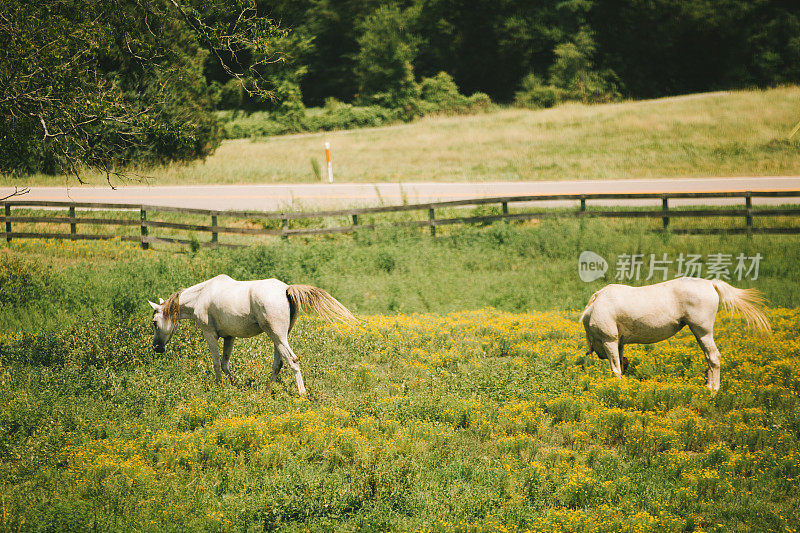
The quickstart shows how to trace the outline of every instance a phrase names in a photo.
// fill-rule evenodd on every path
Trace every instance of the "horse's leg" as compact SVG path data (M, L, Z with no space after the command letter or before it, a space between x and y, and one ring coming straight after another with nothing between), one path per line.
M623 356L624 349L624 345L621 341L618 345L618 350L619 358L621 365L621 372L624 374L628 368L629 362L627 358Z
M224 337L223 342L223 349L221 363L221 369L228 377L232 385L236 385L236 380L230 371L228 366L230 357L231 356L234 342L234 337Z
M271 393L273 383L282 367L285 361L294 374L298 389L300 395L307 395L297 356L293 352L288 342L288 336L297 318L296 313L293 317L288 300L284 300L285 304L276 306L266 305L263 310L258 316L258 323L262 330L270 337L274 345L274 352L273 369L268 389Z
M283 359L278 349L276 344L274 347L274 357L272 367L272 372L269 384L268 385L268 393L272 393L272 387L283 365Z
M721 360L720 353L715 344L713 337L713 332L712 328L707 328L697 325L689 325L689 326L704 354L708 365L707 378L707 387L713 392L719 391L720 386L720 366Z
M222 382L220 356L219 350L218 335L214 332L206 330L203 330L203 334L211 352L216 382L221 383Z
M602 343L602 347L611 365L611 368L614 374L618 377L622 377L622 370L620 362L619 344L617 340L609 340Z
M294 373L298 389L300 395L306 395L306 392L298 360L288 343L288 339L278 339L274 341L276 351L289 366Z
M600 343L593 343L592 346L593 351L594 351L599 359L603 360L607 360L608 358L603 347L602 342L598 342Z

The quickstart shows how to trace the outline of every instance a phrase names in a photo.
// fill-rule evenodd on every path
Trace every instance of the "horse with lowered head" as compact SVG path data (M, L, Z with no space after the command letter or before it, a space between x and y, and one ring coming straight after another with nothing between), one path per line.
M148 302L154 310L152 322L154 329L152 345L156 353L163 353L166 345L174 334L181 319L192 319L200 328L211 352L216 382L221 383L223 371L234 385L236 381L228 366L235 337L246 338L266 332L275 347L269 391L285 361L293 371L300 395L306 394L298 359L288 343L288 336L296 320L299 311L308 306L328 321L337 320L351 324L357 320L344 306L323 289L307 285L288 285L276 279L249 281L237 281L226 275L220 275L172 294L166 301L159 299L161 303ZM223 338L223 351L220 359L219 338Z
M708 367L707 376L707 387L714 393L720 388L720 353L715 344L713 336L713 327L720 302L727 310L741 313L750 327L764 333L770 332L771 328L768 320L758 308L765 301L757 289L738 289L721 280L712 280L684 277L649 286L633 287L616 284L608 285L593 294L579 320L584 326L589 347L588 355L595 351L601 359L608 359L615 375L620 378L628 364L623 355L624 344L646 344L658 342L669 338L688 325L705 355Z

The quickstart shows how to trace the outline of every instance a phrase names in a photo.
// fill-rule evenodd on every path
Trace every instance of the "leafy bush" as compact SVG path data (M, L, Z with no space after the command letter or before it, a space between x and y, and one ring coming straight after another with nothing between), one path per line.
M481 92L476 92L468 97L469 107L472 113L485 112L491 110L493 104L488 94Z
M293 82L282 82L277 91L284 96L281 104L270 111L258 111L250 113L239 110L218 111L216 115L223 124L223 136L229 139L279 135L288 133L345 130L366 127L379 127L430 114L466 114L486 112L491 109L492 103L488 95L478 92L468 97L460 93L451 76L443 71L433 77L422 79L420 84L414 83L414 90L402 97L391 91L380 92L359 100L363 105L356 105L339 101L335 98L327 98L322 108L304 108L299 89Z
M459 91L452 77L447 72L440 72L436 76L432 77L423 78L420 84L420 95L421 99L428 103L433 105L438 110L458 109L464 105L466 98Z
M535 109L540 108L549 108L555 106L562 99L562 91L551 85L545 85L542 80L533 74L528 74L522 81L520 90L515 93L514 101L517 106Z
M423 78L420 83L420 97L422 101L421 108L424 114L437 113L464 114L487 110L491 104L489 97L483 93L476 93L468 97L460 93L452 77L447 72L440 72L436 76Z
M223 124L223 136L228 139L279 135L292 132L288 128L268 112L256 112L252 113L236 112L234 113L218 113L218 116L226 120Z
M308 111L302 121L302 128L307 131L325 131L349 129L364 127L375 127L389 124L399 120L398 111L376 105L364 106L357 106L341 102L333 98L327 98L323 109Z
M224 137L229 139L280 135L289 133L343 130L365 127L375 127L391 124L400 120L400 112L376 105L358 106L341 102L330 97L323 108L305 109L300 103L293 108L270 112L264 111L250 113L236 112L218 112L217 115L223 122Z

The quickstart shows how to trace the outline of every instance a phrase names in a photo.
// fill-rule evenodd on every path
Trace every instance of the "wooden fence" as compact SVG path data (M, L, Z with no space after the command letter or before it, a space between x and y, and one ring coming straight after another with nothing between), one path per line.
M558 217L661 218L663 230L687 234L732 233L758 233L799 234L800 227L753 227L753 219L757 217L797 217L800 213L800 201L787 200L786 204L798 204L788 208L753 207L752 198L778 198L795 199L800 197L800 191L737 191L733 192L630 193L564 194L480 198L408 205L308 212L269 212L223 211L129 204L11 200L3 201L3 214L0 218L0 229L5 223L5 230L0 236L8 241L25 238L44 239L93 240L118 238L127 241L139 242L145 249L152 243L171 243L190 244L191 240L154 236L151 230L159 227L195 232L210 233L210 240L198 243L204 246L238 246L219 242L218 234L269 235L287 238L293 235L314 235L352 232L360 229L375 228L379 224L360 224L360 217L373 214L427 211L427 219L390 222L384 225L429 227L432 235L436 235L436 228L444 225L485 223ZM670 229L670 219L683 217L710 217L741 218L744 224L740 227L683 229ZM628 209L587 209L588 202L605 200L661 200L661 209L644 208ZM700 200L738 197L744 201L742 207L711 207L680 209L670 206L670 200ZM488 205L500 207L499 214L443 218L436 218L436 210ZM280 229L250 228L219 225L219 218L231 218L280 221ZM87 225L116 226L140 227L140 235L78 233L78 227ZM291 228L292 220L343 217L350 221L347 225L313 228ZM535 209L509 213L509 205L552 201L573 201L575 207L566 209ZM189 224L148 218L148 213L173 213L209 217L209 224ZM14 223L69 225L69 233L14 232ZM68 216L40 216L14 215L13 208L51 210L68 209ZM102 210L123 211L139 211L137 219L91 217L91 213ZM76 216L77 209L88 211L89 216Z

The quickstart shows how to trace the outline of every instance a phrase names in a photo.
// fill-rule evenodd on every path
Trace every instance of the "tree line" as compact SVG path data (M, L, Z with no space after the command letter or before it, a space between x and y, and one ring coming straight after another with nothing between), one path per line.
M487 101L541 107L569 99L594 102L796 82L800 79L800 4L793 0L557 0L531 2L527 0L211 0L0 0L0 57L0 172L13 173L69 171L79 177L84 167L100 168L111 174L131 164L156 163L205 157L217 147L221 134L215 109L266 110L296 129L303 127L306 107L372 106L402 120L451 107L466 110L485 107Z
M510 102L526 77L533 75L543 84L570 90L569 83L586 85L585 92L616 91L627 97L642 98L726 88L794 82L800 79L800 3L790 0L606 0L410 0L389 2L364 0L259 0L274 18L293 31L298 46L292 52L295 77L307 105L321 105L326 98L370 100L388 90L402 93L411 77L418 79L447 71L464 93L483 92L498 102Z

